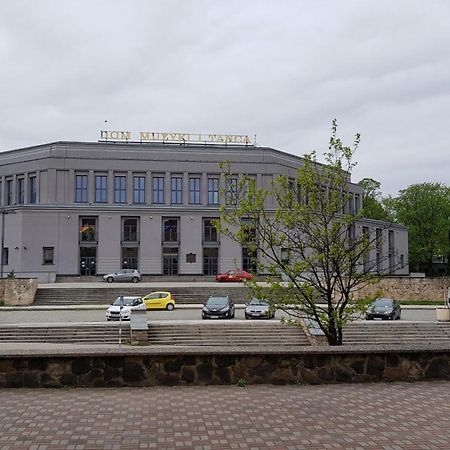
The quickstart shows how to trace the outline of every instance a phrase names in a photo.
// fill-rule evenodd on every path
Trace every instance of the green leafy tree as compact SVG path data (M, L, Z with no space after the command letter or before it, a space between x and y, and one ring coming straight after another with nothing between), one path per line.
M409 242L409 257L410 267L416 271L424 271L428 274L433 275L432 257L439 255L449 255L450 251L449 239L450 227L450 192L448 187L439 183L423 183L412 185L400 192L398 197L389 199L389 206L395 213L396 220L408 226Z
M375 275L376 262L370 260L370 250L380 243L379 238L369 233L360 233L355 225L362 216L350 214L349 202L352 197L348 189L349 176L354 165L352 161L353 153L359 143L358 134L352 147L345 146L337 136L336 122L334 120L328 151L324 154L325 164L318 163L315 152L304 156L304 165L299 169L295 181L282 176L273 180L269 187L256 188L254 182L244 177L233 190L232 177L233 169L228 162L223 164L226 203L221 207L221 219L215 222L219 231L238 242L257 258L259 273L270 274L265 285L252 281L249 285L253 296L268 299L272 307L286 311L290 318L289 323L300 326L304 317L315 320L326 336L330 345L341 345L343 325L354 318L354 313L361 308L363 302L355 299L354 293L360 288L378 279L381 274ZM280 273L285 281L280 281Z
M357 183L364 189L363 202L363 208L362 215L367 218L385 221L392 221L392 217L384 204L381 194L381 183L378 181L371 178L364 178Z

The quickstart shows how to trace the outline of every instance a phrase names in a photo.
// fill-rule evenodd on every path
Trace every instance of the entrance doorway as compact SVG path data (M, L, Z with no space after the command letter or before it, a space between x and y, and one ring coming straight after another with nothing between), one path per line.
M163 275L178 275L178 247L171 248L173 247L163 247Z
M210 248L206 247L203 250L203 275L216 275L218 272L218 247L214 247Z
M138 247L122 247L122 269L138 269Z
M96 253L97 247L80 247L80 276L92 276L96 275Z

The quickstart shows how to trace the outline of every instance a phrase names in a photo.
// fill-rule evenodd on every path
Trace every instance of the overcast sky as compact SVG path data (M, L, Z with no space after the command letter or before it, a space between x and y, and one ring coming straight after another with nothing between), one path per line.
M314 149L321 153L326 150L332 118L337 118L341 137L350 144L356 131L362 135L353 181L369 176L381 181L383 195L394 194L411 184L429 181L450 184L450 0L412 0L315 0L161 1L71 0L16 0L0 2L0 151L60 140L97 141L101 129L137 131L171 131L257 135L257 144L301 155Z

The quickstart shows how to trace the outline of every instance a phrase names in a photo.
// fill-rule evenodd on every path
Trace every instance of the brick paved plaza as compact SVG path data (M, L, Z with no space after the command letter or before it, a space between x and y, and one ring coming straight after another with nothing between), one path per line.
M129 388L113 389L0 389L0 449L137 449L141 448L168 449L365 449L450 449L450 382L425 382L418 383L325 385L321 386L249 386L242 388L235 386Z

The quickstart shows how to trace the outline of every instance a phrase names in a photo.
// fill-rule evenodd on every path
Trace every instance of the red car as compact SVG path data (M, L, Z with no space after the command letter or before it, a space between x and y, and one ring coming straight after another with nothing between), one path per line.
M254 277L251 274L243 270L239 269L234 269L228 271L224 273L218 274L216 276L216 281L223 282L227 281L232 282L238 282L244 280L250 280Z

